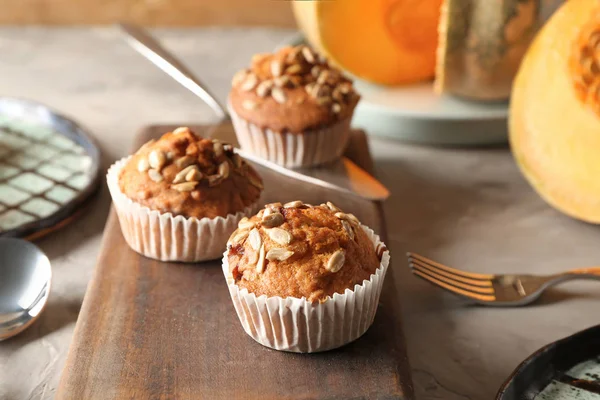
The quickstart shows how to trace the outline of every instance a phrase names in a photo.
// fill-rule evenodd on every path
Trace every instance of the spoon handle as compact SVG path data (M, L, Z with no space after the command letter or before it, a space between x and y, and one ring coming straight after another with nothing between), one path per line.
M133 48L174 79L199 97L213 110L220 120L224 120L228 119L228 114L223 106L217 101L215 96L207 89L205 85L174 56L161 46L160 43L141 28L130 24L122 23L119 25L123 32L126 33L128 42Z

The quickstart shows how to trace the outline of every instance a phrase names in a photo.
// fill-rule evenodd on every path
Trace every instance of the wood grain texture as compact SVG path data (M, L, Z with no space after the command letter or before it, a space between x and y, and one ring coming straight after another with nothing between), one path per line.
M24 0L17 1L9 0L0 0L0 24L80 25L85 24L111 24L122 21L134 22L142 25L159 26L252 25L265 25L281 27L295 27L290 2L283 0L219 0L215 1L179 0Z
M393 282L393 268L389 268L375 322L363 337L340 349L309 355L280 352L261 346L246 335L235 313L218 260L197 264L163 263L145 258L132 251L124 241L114 209L106 225L102 248L95 272L85 297L57 394L56 399L364 399L413 399L413 389L403 336L397 292ZM385 238L381 205L287 179L266 170L259 169L266 183L265 202L299 200L314 203L330 200L355 215ZM347 153L360 165L370 169L371 162L364 132L355 132ZM166 127L150 127L139 134L136 146L166 131Z

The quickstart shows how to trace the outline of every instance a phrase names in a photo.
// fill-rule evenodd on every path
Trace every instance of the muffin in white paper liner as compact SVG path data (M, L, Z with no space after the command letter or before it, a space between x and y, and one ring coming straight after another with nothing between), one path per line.
M351 289L346 289L343 294L335 293L332 297L328 297L325 302L313 304L304 298L257 296L246 289L238 287L229 271L228 250L223 255L223 270L234 306L241 323L247 334L264 346L283 351L306 353L325 351L340 347L357 339L364 334L374 321L385 276L390 260L390 254L378 236L368 227L360 225L373 243L377 254L382 254L379 268L369 279Z
M351 116L322 129L313 129L299 133L281 133L257 126L237 115L233 108L229 105L229 110L239 144L243 150L287 168L294 168L315 166L333 161L341 157L346 148L350 134L350 128Z
M244 217L253 215L258 208L258 201L236 214L230 214L226 217L206 218L199 219L192 217L175 216L171 213L162 213L144 206L131 200L121 191L118 183L119 173L131 157L126 157L114 163L107 172L107 181L110 193L117 213L124 238L130 247L135 251L147 257L163 261L198 262L220 258L230 235L237 227L238 222Z

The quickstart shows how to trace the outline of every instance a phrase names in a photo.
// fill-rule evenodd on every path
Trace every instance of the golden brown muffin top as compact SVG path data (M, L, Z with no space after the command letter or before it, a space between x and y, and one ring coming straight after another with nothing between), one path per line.
M310 302L323 302L335 293L341 293L370 278L380 265L380 259L383 249L379 249L378 255L371 240L360 226L355 216L344 213L331 203L313 206L297 201L285 204L275 203L266 205L264 209L250 219L244 218L240 223L228 242L228 259L231 277L239 287L244 288L258 296L306 298Z
M250 68L239 71L233 78L229 101L235 112L244 119L262 128L268 128L277 132L301 133L306 130L328 126L337 121L350 117L360 97L355 91L351 80L346 77L337 69L328 64L327 60L306 46L285 47L273 54L269 53L258 54L253 57Z
M129 160L122 170L119 177L119 186L122 192L133 201L163 213L169 212L186 217L211 218L237 213L257 201L263 188L262 181L256 171L234 152L231 145L215 140L199 138L188 127L181 127L165 134L158 140L152 140L140 148Z

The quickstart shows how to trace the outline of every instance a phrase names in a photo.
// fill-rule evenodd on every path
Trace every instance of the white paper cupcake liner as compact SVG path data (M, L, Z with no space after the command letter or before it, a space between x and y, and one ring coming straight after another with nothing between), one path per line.
M342 294L335 293L323 303L313 304L305 299L293 298L269 297L265 295L257 296L246 289L237 287L229 271L228 250L223 255L223 270L235 309L245 332L260 344L277 350L304 353L320 352L340 347L357 339L364 334L374 321L383 283L390 259L390 252L386 249L382 254L380 266L369 280L364 280L361 285L356 284L353 290L348 289ZM361 225L377 251L384 246L379 237L369 228Z
M346 148L350 134L350 127L351 117L339 121L328 127L299 133L283 133L261 128L238 116L232 107L228 107L230 113L238 141L243 150L287 168L311 167L333 161L341 157Z
M258 201L245 209L235 214L230 214L226 217L206 218L188 218L167 213L162 213L144 206L131 200L121 191L118 183L119 173L130 157L126 157L114 163L107 172L107 181L110 193L117 213L124 238L130 247L135 251L147 257L163 261L172 261L195 262L217 259L221 257L229 237L236 228L239 221L245 216L252 216L258 210Z

